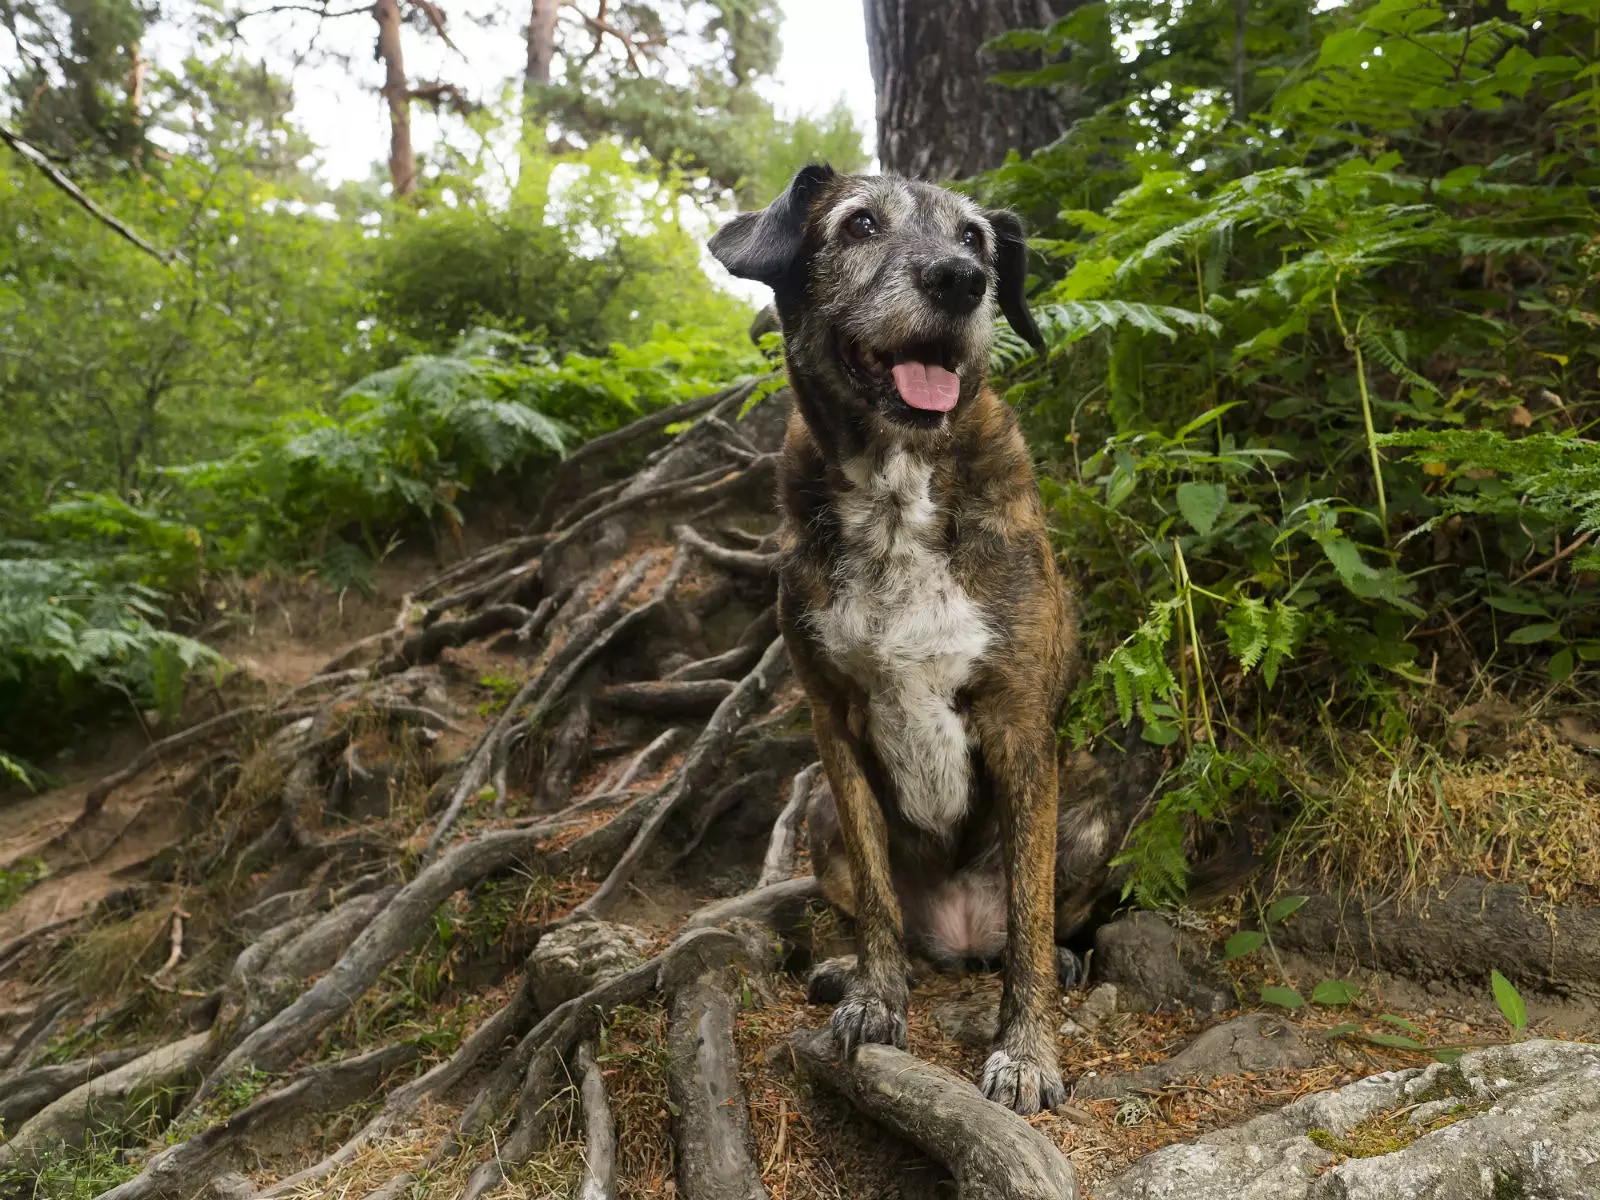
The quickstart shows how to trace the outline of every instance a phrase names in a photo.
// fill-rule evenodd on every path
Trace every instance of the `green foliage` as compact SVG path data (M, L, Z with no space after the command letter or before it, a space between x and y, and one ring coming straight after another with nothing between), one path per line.
M1497 1006L1504 1018L1511 1027L1519 1032L1526 1029L1528 1018L1526 1006L1518 990L1497 969L1491 973L1492 992Z
M219 655L199 643L165 629L158 593L138 583L118 579L93 560L37 557L0 558L0 737L19 746L42 742L45 730L78 711L111 705L118 697L172 715L181 707L184 678L202 666L221 667Z
M1262 986L1260 998L1263 1003L1291 1010L1305 1005L1305 999L1292 987L1273 985Z
M1011 204L1030 216L1040 278L1032 299L1051 352L1041 359L1001 337L995 357L1050 475L1043 484L1059 549L1076 574L1097 666L1077 693L1068 728L1079 741L1137 716L1146 738L1201 758L1169 779L1183 801L1160 800L1125 852L1142 902L1171 900L1192 823L1227 817L1248 796L1191 784L1226 763L1270 754L1275 728L1366 728L1386 746L1444 730L1416 728L1417 717L1451 702L1415 694L1474 686L1485 663L1580 693L1600 656L1592 542L1573 543L1600 528L1600 462L1591 433L1600 403L1600 221L1590 199L1600 176L1600 81L1595 64L1600 13L1577 0L1520 0L1506 8L1426 0L1369 0L1317 10L1295 0L1107 1L1005 41L1061 57L1004 85L1051 88L1077 119L1057 142L976 182L985 202ZM1439 623L1458 632L1468 652L1461 660L1418 666ZM1243 59L1235 58L1235 15L1244 12Z
M35 856L25 856L5 867L0 867L0 913L12 908L26 891L50 872L42 859Z

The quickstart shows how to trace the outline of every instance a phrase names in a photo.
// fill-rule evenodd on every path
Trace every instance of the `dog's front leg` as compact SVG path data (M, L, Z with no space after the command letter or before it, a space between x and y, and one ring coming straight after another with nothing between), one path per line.
M906 1046L908 993L902 917L892 884L884 816L861 767L857 747L838 708L820 702L815 692L811 693L815 731L821 760L831 785L851 875L860 946L857 965L829 1022L843 1053L862 1042Z
M1043 714L1045 705L1009 695L979 706L977 713L982 754L998 794L1007 885L1007 936L998 1038L983 1071L982 1090L991 1099L1025 1116L1055 1106L1065 1097L1055 1045L1054 1022L1059 994L1055 966L1053 893L1057 816L1055 736Z

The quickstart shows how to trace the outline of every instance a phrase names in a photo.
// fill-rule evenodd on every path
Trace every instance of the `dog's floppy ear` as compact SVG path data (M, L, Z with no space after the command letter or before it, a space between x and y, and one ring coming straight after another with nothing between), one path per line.
M984 213L997 236L996 259L998 278L998 297L1001 309L1014 331L1042 355L1045 351L1044 339L1028 308L1024 292L1027 270L1027 245L1021 221L1016 214L1006 210L996 210Z
M714 257L735 276L775 286L788 271L801 247L808 209L821 187L836 174L831 166L812 164L800 169L787 189L764 210L737 216L713 235L707 245Z

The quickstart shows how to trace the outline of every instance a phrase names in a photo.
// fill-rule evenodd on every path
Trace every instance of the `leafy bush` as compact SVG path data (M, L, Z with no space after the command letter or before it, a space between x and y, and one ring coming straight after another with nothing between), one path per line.
M221 665L219 655L197 642L164 629L158 593L142 585L109 578L102 564L87 560L33 557L0 559L0 737L32 757L62 733L63 718L122 699L172 715L181 707L186 676L201 665ZM8 759L7 773L15 777L28 774L19 754Z
M1083 115L1057 143L978 182L984 197L1029 211L1047 264L1034 302L1053 353L1041 363L1010 344L1000 347L1028 428L1051 468L1045 487L1060 548L1079 579L1103 662L1079 691L1070 727L1080 739L1138 712L1147 738L1184 747L1174 789L1128 848L1133 891L1152 904L1181 895L1183 831L1261 791L1273 737L1294 742L1308 726L1363 728L1394 751L1442 733L1441 717L1494 666L1505 685L1580 687L1600 649L1590 538L1600 520L1596 444L1588 435L1600 397L1600 221L1589 198L1600 174L1600 82L1593 67L1600 17L1584 0L1515 0L1501 8L1426 0L1378 0L1314 12L1292 0L1248 0L1242 58L1234 49L1234 3L1112 3L1084 5L1049 28L1006 38L1064 56L1045 71L1006 80L1014 86L1054 86Z

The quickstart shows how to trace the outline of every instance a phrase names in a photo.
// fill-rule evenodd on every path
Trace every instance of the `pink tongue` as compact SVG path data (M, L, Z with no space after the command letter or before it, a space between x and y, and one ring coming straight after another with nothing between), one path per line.
M956 374L939 366L908 361L893 365L892 372L899 394L906 404L916 409L943 412L948 412L954 408L959 398L960 380Z

